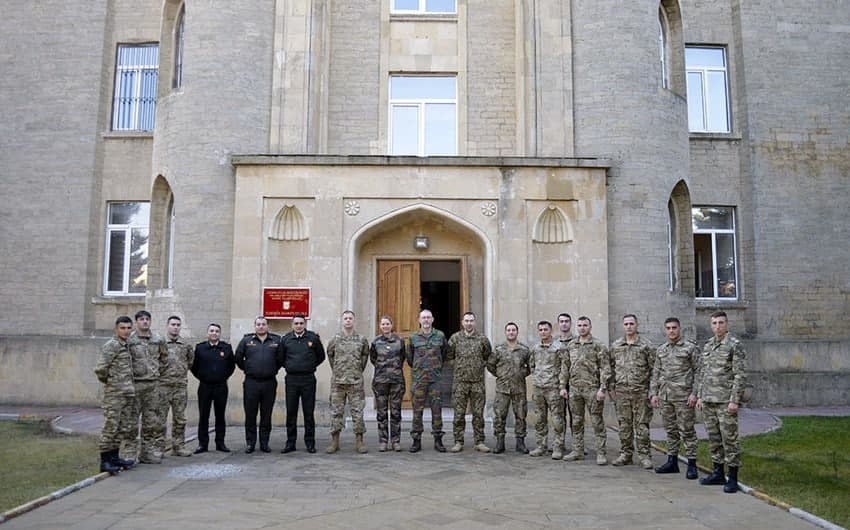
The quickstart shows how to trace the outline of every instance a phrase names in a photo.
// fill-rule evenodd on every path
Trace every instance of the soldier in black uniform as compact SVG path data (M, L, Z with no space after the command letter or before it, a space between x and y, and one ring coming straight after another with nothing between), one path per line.
M255 332L244 336L237 347L235 358L236 365L246 374L243 384L243 400L245 415L246 447L245 452L249 454L254 452L257 439L257 429L256 418L259 407L260 418L259 433L260 451L270 452L269 441L271 430L271 418L277 387L276 375L279 369L277 358L277 351L282 339L279 335L268 332L268 323L265 317L259 315L254 322Z
M292 330L281 339L278 354L278 364L286 369L285 384L286 416L287 438L283 453L294 452L297 435L297 419L299 398L301 402L305 428L304 439L307 451L315 454L315 423L314 414L316 387L315 369L325 360L326 355L319 335L306 329L306 316L298 314L292 320Z
M225 443L226 424L225 419L225 411L228 395L227 379L235 372L235 357L230 344L220 340L221 328L219 324L211 323L208 327L208 340L196 345L194 352L194 360L190 371L200 381L197 394L199 409L198 438L199 447L193 452L197 454L207 452L209 440L208 424L211 406L214 406L215 424L215 446L218 451L230 452Z

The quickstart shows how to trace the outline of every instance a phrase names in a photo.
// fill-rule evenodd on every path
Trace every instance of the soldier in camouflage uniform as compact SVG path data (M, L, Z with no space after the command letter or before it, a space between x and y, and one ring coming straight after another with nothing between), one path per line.
M161 416L160 393L159 389L162 370L167 363L168 353L164 339L150 330L151 316L149 312L142 310L135 314L136 329L127 341L132 357L135 386L136 407L131 421L136 426L141 415L141 448L138 460L143 463L156 464L161 463L162 454L159 445L164 439L165 420ZM135 437L130 442L135 445Z
M571 331L571 326L572 318L569 313L563 312L558 315L557 321L560 334L553 340L561 343L560 347L565 351L574 337ZM569 400L562 398L565 410L564 417L564 441L566 447L566 436L570 428L571 419L572 415L570 409Z
M652 469L650 438L650 422L653 414L649 401L649 386L655 359L655 350L650 342L639 334L637 318L634 314L627 314L622 319L625 336L616 340L613 344L610 352L613 370L613 384L609 386L609 394L615 400L618 418L621 450L618 457L612 464L616 466L626 465L632 462L636 442L638 459L644 469Z
M588 317L582 315L577 321L578 337L571 341L566 352L563 356L561 370L562 390L560 395L569 399L572 412L572 423L571 428L573 444L572 451L562 458L566 461L584 460L584 430L585 410L589 412L596 439L597 465L607 465L607 437L603 415L604 400L611 377L611 366L607 347L591 335L592 323Z
M98 446L100 451L100 471L114 474L133 465L135 461L120 459L119 452L122 440L131 436L132 425L130 421L135 401L135 391L131 357L127 341L132 331L132 320L126 316L120 316L115 323L115 335L103 347L94 371L99 381L104 385L102 403L104 422Z
M746 352L738 339L728 334L728 321L726 312L715 312L711 317L711 327L714 335L704 346L701 357L700 377L697 394L697 407L702 409L705 425L709 438L709 447L713 464L713 472L699 482L704 485L724 485L724 492L733 493L738 491L738 470L741 464L738 436L738 412L746 383ZM729 477L724 481L724 463L728 465Z
M405 361L405 343L403 339L393 332L393 320L387 315L383 315L380 320L381 334L374 339L370 349L370 359L374 367L372 387L375 398L375 404L379 436L379 452L385 452L390 442L394 451L401 451L400 439L401 407L405 389L405 382L403 370L403 365Z
M492 354L492 348L489 340L475 329L476 319L474 313L466 312L461 319L462 330L453 334L448 341L447 359L454 364L453 395L454 423L453 427L454 445L450 452L461 452L464 446L465 416L468 405L471 410L474 433L474 450L488 454L491 450L484 442L485 438L484 429L485 385L484 381L486 364Z
M656 408L660 407L662 419L667 435L667 462L655 469L656 473L679 473L678 458L680 442L684 442L688 464L686 479L696 479L698 475L696 466L697 438L694 426L695 420L696 391L695 380L699 367L699 350L695 342L682 338L680 321L673 316L665 320L665 332L668 342L658 347L650 387L650 401L652 406Z
M537 326L538 335L542 341L532 347L529 358L529 367L533 384L533 398L538 417L535 427L536 433L536 448L530 452L530 456L537 457L542 456L547 453L547 446L546 442L550 422L554 433L552 459L559 459L563 458L564 442L564 403L559 393L564 387L560 377L562 358L565 353L559 341L553 341L551 335L552 324L547 321L540 321Z
M188 398L187 389L187 374L194 361L194 350L192 346L184 341L180 335L182 321L180 317L172 315L168 318L167 325L166 346L168 353L168 358L160 378L160 395L162 408L160 414L162 421L166 422L170 408L172 416L172 455L187 457L192 455L192 451L184 447L186 419L185 412ZM165 446L164 442L159 447L161 451Z
M432 418L432 432L435 450L442 452L447 451L442 443L443 429L441 399L441 385L442 369L447 353L447 343L444 333L432 327L433 316L430 310L422 310L419 316L420 330L411 334L406 352L406 360L412 368L412 386L413 418L411 433L413 441L410 452L414 453L421 451L421 436L424 429L423 422L423 413L426 403L430 403Z
M344 426L344 411L346 400L349 404L356 441L355 447L357 452L362 454L368 452L363 437L366 430L363 414L365 403L363 372L368 361L370 348L368 340L356 332L354 328L355 315L353 311L347 310L342 313L342 330L334 335L326 349L326 354L332 370L332 375L330 399L331 418L331 442L325 453L332 454L339 450L340 433Z
M488 370L496 377L496 389L494 405L494 433L496 437L496 446L493 452L499 454L505 452L505 444L506 420L509 409L512 405L515 422L516 451L525 454L529 453L523 441L527 433L526 421L527 411L527 395L526 378L530 373L529 363L530 351L528 347L517 340L518 334L518 327L516 323L510 321L505 327L506 342L500 344L496 346L486 365Z

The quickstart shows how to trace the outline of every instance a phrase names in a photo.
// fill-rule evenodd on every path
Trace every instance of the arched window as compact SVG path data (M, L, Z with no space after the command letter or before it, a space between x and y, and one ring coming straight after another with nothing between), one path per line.
M172 88L178 88L182 87L183 68L184 36L185 4L181 7L175 23L174 38L174 71L172 81Z
M668 201L668 244L669 266L669 289L672 293L685 294L689 295L694 292L694 242L691 221L691 201L687 184L682 180L675 185Z
M662 88L669 88L669 58L670 53L669 46L669 25L665 11L663 7L659 6L658 14L659 22L659 45L661 84Z
M678 2L674 0L660 0L658 11L658 39L660 83L663 88L668 89L684 97L685 91L684 44L683 38L681 13Z

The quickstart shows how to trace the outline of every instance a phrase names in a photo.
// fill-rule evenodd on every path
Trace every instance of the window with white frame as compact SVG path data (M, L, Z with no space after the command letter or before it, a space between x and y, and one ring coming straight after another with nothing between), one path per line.
M108 204L105 252L104 281L104 295L144 295L147 285L148 251L150 202L115 202Z
M184 35L185 6L181 8L176 21L174 36L174 70L172 82L172 88L182 88L183 69Z
M737 274L735 210L731 207L701 206L692 208L692 214L696 276L696 298L738 299L738 278Z
M407 14L452 14L456 13L456 0L392 0L392 13Z
M725 49L721 47L702 47L688 46L685 53L686 61L688 113L689 128L690 132L707 132L726 133L730 132L729 97L727 66Z
M391 76L389 86L389 150L391 155L413 155L420 156L457 155L457 84L455 76Z
M158 71L159 49L158 44L144 44L142 45L119 45L117 53L112 120L112 131L152 131L154 127Z
M660 6L658 11L659 23L659 49L660 61L661 77L660 81L663 88L669 88L668 56L669 52L669 26L664 8Z

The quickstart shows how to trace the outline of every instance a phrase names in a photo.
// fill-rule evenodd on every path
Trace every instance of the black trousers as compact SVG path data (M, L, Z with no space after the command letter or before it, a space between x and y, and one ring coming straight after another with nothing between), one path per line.
M304 421L304 439L306 447L315 447L315 423L314 414L316 390L316 379L314 374L297 375L287 374L285 378L285 386L287 445L294 445L297 438L297 422L299 398L301 402Z
M271 431L271 419L277 386L277 379L257 380L246 377L243 384L243 400L245 415L245 421L246 443L251 446L255 445L257 441L257 425L256 420L258 409L260 414L259 433L259 440L261 445L268 444Z
M209 418L211 406L214 407L215 423L215 442L216 446L224 443L226 430L225 416L225 412L228 396L228 388L227 383L208 383L200 382L197 394L199 407L198 442L200 447L208 448L209 440Z

